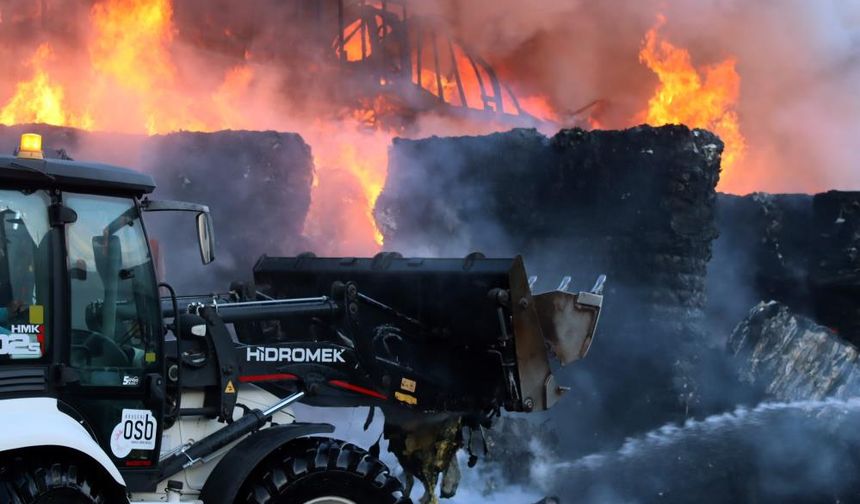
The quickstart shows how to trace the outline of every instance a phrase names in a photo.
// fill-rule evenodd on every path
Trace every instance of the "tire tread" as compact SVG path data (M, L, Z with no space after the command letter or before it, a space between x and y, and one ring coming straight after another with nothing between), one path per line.
M412 504L411 500L403 494L403 487L400 481L390 473L386 465L358 446L342 441L326 438L306 438L290 449L284 450L263 463L249 478L240 494L245 504L279 504L288 500L292 487L302 480L325 473L339 474L367 484L370 491L380 495L382 499L372 504Z
M29 504L37 502L53 491L66 491L75 492L79 501L89 504L108 504L104 496L94 489L99 487L80 467L76 461L67 460L55 462L48 464L36 461L28 461L18 457L5 467L6 476L0 478L0 495L7 499L11 499L11 504Z

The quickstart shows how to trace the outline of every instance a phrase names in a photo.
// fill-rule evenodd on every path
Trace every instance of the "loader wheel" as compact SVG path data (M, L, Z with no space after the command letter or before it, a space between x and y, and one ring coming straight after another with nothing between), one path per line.
M17 460L0 472L0 501L11 504L100 504L107 503L98 490L97 481L89 477L83 467L73 462L39 463L28 464L23 460Z
M249 504L411 504L411 500L404 496L400 481L391 475L386 465L359 447L342 441L323 438L310 438L297 441L294 447L269 460L251 474L240 493L238 502Z

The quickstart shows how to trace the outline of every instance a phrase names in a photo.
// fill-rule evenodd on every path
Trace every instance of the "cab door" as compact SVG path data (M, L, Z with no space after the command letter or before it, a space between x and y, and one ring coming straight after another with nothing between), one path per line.
M156 467L160 448L164 402L164 362L162 356L162 319L152 258L135 199L70 193L63 193L63 205L77 213L76 221L65 226L69 299L68 304L70 329L69 362L78 378L68 385L63 398L85 418L105 450L124 473L128 482L145 480L144 473Z

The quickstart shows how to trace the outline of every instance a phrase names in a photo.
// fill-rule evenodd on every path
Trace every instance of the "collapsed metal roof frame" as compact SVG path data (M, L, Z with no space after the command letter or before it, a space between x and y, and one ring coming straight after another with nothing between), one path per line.
M454 113L514 123L526 123L533 125L541 121L524 111L510 87L501 81L492 66L484 59L446 33L439 23L432 18L410 15L409 8L410 0L336 0L337 34L332 38L331 47L335 56L343 66L371 74L379 92L390 92L420 96L428 108L442 108ZM480 103L470 103L464 84L465 80L455 54L456 49L464 55L480 93ZM356 37L360 38L361 56L353 60L347 57L347 47ZM443 78L456 84L456 100L446 100ZM429 87L422 80L422 73L426 70L432 71L433 81ZM332 0L315 0L317 12L322 12L322 3ZM448 73L443 68L442 58L448 58ZM429 55L431 60L430 68L425 68L425 59Z

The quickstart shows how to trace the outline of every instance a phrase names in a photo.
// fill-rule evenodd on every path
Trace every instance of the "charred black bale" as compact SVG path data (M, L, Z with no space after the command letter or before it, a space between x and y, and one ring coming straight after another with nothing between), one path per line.
M714 134L681 126L639 127L621 131L563 130L550 139L532 130L518 130L481 137L435 138L420 140L396 139L391 150L388 181L376 205L376 218L384 235L386 249L408 254L464 255L475 250L491 255L524 253L530 273L539 275L538 290L555 288L563 275L573 275L573 288L586 290L600 272L608 274L607 295L596 343L586 361L570 367L565 379L575 385L577 399L596 402L585 406L564 400L557 406L583 425L602 424L603 433L612 428L619 437L666 420L668 411L683 416L696 396L691 378L701 340L707 264L715 236L714 211L722 143ZM568 446L595 441L597 437L575 433Z
M860 192L830 192L815 195L813 202L814 226L811 234L809 282L816 316L819 322L835 329L842 336L855 344L860 344Z
M305 219L310 203L310 191L313 173L313 163L310 148L299 135L291 133L238 131L223 131L212 133L181 132L149 138L145 146L144 166L157 180L158 187L154 196L163 199L175 199L206 204L210 207L215 224L216 262L200 270L195 261L196 240L193 219L178 224L176 215L156 221L157 215L153 214L149 221L153 222L165 250L167 277L178 284L182 291L225 290L231 280L249 278L254 262L262 255L287 255L303 249L300 243Z
M542 201L548 188L549 167L553 164L548 139L534 130L517 129L509 132L479 137L430 138L419 140L395 138L390 152L388 176L385 188L375 206L375 215L386 241L386 249L417 253L423 249L430 254L444 257L461 255L477 249L495 254L509 254L521 249L532 236L545 236L551 232L550 214L535 203Z
M708 318L716 332L725 333L746 311L745 306L761 300L775 300L786 305L793 311L834 329L844 338L860 345L860 306L856 301L860 296L860 193L831 191L817 195L756 193L742 197L720 194L718 202L718 223L720 237L715 244L714 258L710 266Z
M714 257L709 267L710 273L707 284L708 298L707 314L709 325L718 338L730 332L739 319L745 316L750 306L761 300L777 300L789 306L793 311L811 316L813 311L808 281L808 267L812 242L810 238L813 224L812 196L797 194L778 194L755 193L745 196L718 194L717 223L720 235L714 245Z

